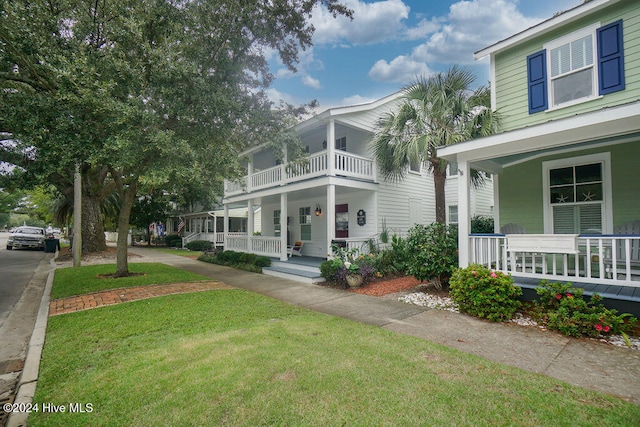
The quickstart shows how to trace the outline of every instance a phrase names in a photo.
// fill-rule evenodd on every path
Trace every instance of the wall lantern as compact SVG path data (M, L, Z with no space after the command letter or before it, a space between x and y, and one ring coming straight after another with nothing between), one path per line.
M317 204L316 207L315 212L315 216L319 216L323 213L322 212L321 208L319 204Z
M322 148L325 149L327 148L327 143L326 139L324 140L323 140L322 144Z

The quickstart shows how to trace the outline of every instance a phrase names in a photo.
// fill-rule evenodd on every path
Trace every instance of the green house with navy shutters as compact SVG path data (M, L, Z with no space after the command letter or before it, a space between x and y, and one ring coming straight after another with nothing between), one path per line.
M511 274L523 288L534 287L542 279L571 282L589 292L599 292L610 305L639 315L640 287L640 0L591 0L477 52L476 59L489 58L493 108L502 114L501 128L496 135L438 149L439 156L458 164L458 218L460 253L460 266L481 263ZM496 233L489 235L470 235L470 214L467 202L470 192L469 172L472 168L493 174Z

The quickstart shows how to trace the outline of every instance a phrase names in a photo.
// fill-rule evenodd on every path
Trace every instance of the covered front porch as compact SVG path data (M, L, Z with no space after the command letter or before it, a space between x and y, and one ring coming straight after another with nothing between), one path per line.
M331 256L331 245L337 243L348 248L356 248L365 253L368 247L367 242L375 237L378 232L377 225L377 184L340 177L319 177L308 182L290 185L227 198L224 209L231 209L246 206L249 214L247 231L243 233L227 233L223 235L224 249L252 253L284 261L302 256L324 259ZM251 228L252 220L251 215L256 206L260 206L261 233L257 233ZM302 245L300 251L290 251L297 241Z
M640 103L636 102L499 134L439 149L439 156L458 163L459 217L459 266L464 267L476 263L510 274L522 288L533 288L542 280L569 282L589 293L596 292L610 300L623 301L629 312L640 315L640 202L635 187L640 175L637 163L640 140ZM469 193L471 169L481 170L494 174L495 234L479 235L470 233Z

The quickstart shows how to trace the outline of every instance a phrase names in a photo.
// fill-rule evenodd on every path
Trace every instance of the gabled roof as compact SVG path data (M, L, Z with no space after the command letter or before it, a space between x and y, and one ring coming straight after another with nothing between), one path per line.
M302 122L295 126L296 131L303 132L311 127L315 126L319 122L324 122L330 119L350 114L373 110L397 99L402 95L403 91L399 91L372 102L348 106L336 107L328 109Z
M560 13L536 25L485 48L475 52L474 57L477 60L491 54L494 54L528 41L544 33L555 29L594 13L604 8L619 2L622 0L592 0Z
M348 106L336 107L328 109L305 120L292 127L299 134L304 133L331 119L337 119L358 113L370 111L392 102L398 99L403 95L403 91L398 91L372 102ZM266 143L261 145L252 147L241 153L241 155L246 155L257 152L269 145Z

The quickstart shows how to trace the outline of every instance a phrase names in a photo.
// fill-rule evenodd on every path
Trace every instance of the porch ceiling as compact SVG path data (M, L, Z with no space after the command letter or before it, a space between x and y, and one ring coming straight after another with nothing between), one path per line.
M506 132L438 149L439 156L451 161L467 161L475 168L499 174L504 166L512 165L533 158L561 152L569 152L601 145L621 143L640 138L640 101L620 106L598 110L529 127Z

